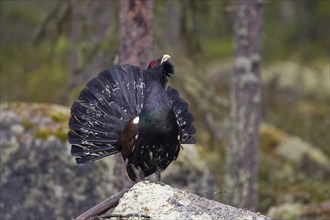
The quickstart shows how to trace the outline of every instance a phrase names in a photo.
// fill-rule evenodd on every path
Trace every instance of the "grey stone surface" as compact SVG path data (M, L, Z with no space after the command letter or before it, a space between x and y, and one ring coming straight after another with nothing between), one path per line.
M151 183L146 181L138 183L128 191L120 201L114 211L114 214L123 215L121 216L136 214L136 216L140 215L148 216L152 219L221 219L225 220L244 219L248 220L251 219L259 220L270 219L265 216L248 210L239 209L231 206L225 205L215 201L200 197L194 194L174 188L168 185L163 185L155 183Z
M116 182L112 173L113 160L109 158L98 163L81 166L77 166L70 154L67 142L60 139L59 130L66 132L67 122L66 118L69 113L69 109L64 107L53 105L2 104L0 120L1 127L0 138L0 150L1 154L0 171L0 220L49 219L70 219L84 211L117 191ZM53 115L59 115L63 113L63 120L54 120Z

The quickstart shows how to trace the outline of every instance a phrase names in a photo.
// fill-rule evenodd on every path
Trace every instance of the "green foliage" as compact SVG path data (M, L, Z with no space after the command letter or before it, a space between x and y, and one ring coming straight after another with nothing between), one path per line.
M39 5L31 3L23 2L10 3L8 2L0 3L4 6L1 23L6 28L7 32L1 34L2 39L1 44L1 55L0 59L1 65L1 101L16 100L39 102L58 102L58 98L66 84L67 78L65 60L65 52L68 52L64 48L68 45L65 39L59 40L53 51L52 42L47 41L39 45L33 43L35 32L42 18L42 9L47 5L43 4Z
M264 6L264 49L263 58L267 63L271 62L275 59L284 61L293 57L303 60L303 62L307 62L312 63L320 58L329 57L329 51L330 47L328 27L330 18L330 1L318 0L313 1L307 0L302 0L300 1L272 1Z
M80 92L84 89L86 85L83 85L79 86L73 89L69 95L70 96L69 99L72 100L76 100L79 96Z
M232 38L228 38L226 39L222 39L221 41L214 39L210 39L203 41L203 51L207 51L206 52L202 58L206 62L212 60L222 59L226 58L230 55L233 55L233 47L234 43Z
M62 89L65 88L66 83L67 79L67 76L61 66L60 62L54 61L53 65L49 66L44 65L40 67L30 75L31 76L27 79L26 86L27 98L29 101L46 102L57 102L59 97L61 96Z
M62 55L70 52L74 49L74 45L72 45L67 37L62 35L62 36L59 37L54 48L54 54L57 54ZM47 45L51 47L53 45Z

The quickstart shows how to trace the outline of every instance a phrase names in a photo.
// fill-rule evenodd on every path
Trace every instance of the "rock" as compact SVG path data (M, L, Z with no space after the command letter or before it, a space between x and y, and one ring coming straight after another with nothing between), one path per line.
M263 70L263 81L267 83L276 77L279 88L282 90L291 91L299 91L304 94L309 95L314 95L322 97L329 97L329 65L321 65L312 67L295 62L288 61L286 62L277 62Z
M315 169L325 172L330 172L330 160L320 149L316 147L311 145L300 138L295 136L291 136L287 134L281 130L271 125L263 123L260 128L261 142L261 147L264 152L268 152L277 156L291 163L295 166L299 168L304 168L305 173L311 175L315 174Z
M275 207L271 207L267 214L269 216L274 219L299 219L299 215L301 207L301 204L297 203L288 203Z
M122 216L135 214L137 215L148 216L152 219L221 219L225 220L240 219L255 219L257 220L270 219L265 216L248 210L245 210L222 204L221 203L203 198L188 192L179 190L168 185L163 185L155 183L152 183L145 181L136 184L129 190L119 202L113 213L113 214Z
M260 164L259 193L260 204L259 209L266 212L272 207L279 208L277 212L283 212L279 210L293 210L288 215L295 215L293 207L293 204L314 204L329 199L329 194L330 190L329 185L330 163L329 157L316 146L313 146L300 138L296 136L289 135L282 130L268 124L262 124L260 128L261 140ZM276 219L282 219L274 215L268 215ZM289 204L291 205L281 207L284 204ZM313 216L317 219L316 215Z
M93 164L89 164L85 166L77 166L73 158L70 154L70 146L62 139L67 132L67 124L69 112L68 108L56 105L38 104L10 103L12 104L1 104L1 116L0 121L1 127L0 140L0 148L1 156L0 169L1 177L0 186L1 190L0 197L0 220L13 219L48 219L52 216L56 216L56 219L69 219L87 209L94 204L117 191L115 178L112 169L114 161L110 159ZM55 116L59 118L54 120Z
M324 201L326 202L316 204L312 204L290 203L285 203L278 206L271 207L267 214L267 216L268 216L274 219L318 219L320 220L325 219L329 219L330 215L330 201Z
M276 151L278 155L285 158L300 167L304 168L311 173L314 172L315 168L319 168L324 170L328 172L330 171L330 161L328 157L322 152L317 148L312 146L301 139L297 137L291 137L281 142Z
M181 151L177 160L171 164L169 168L165 170L162 174L162 181L166 183L171 183L171 186L183 189L183 188L188 190L193 193L197 194L210 199L214 199L214 194L217 190L217 189L214 177L211 174L205 160L202 160L198 152L197 146L193 145L183 145L183 149Z

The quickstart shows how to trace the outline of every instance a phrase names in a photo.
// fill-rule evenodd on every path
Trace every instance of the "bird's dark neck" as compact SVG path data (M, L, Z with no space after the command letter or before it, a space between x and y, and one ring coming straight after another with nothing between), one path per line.
M166 132L171 130L176 125L176 121L175 117L170 100L168 96L165 91L165 87L162 83L158 81L154 81L149 85L147 86L145 95L144 106L140 114L139 113L140 121L139 126L145 129L157 132L157 131L166 133Z
M143 110L147 111L151 111L159 109L166 109L171 110L172 106L169 98L165 91L165 86L163 82L157 80L157 81L152 82L146 86L144 104Z

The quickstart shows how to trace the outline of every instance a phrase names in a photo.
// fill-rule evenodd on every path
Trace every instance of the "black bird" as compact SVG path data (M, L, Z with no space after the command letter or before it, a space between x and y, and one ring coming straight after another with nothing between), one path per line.
M102 72L89 82L71 108L71 117L69 123L70 130L68 134L69 141L72 145L71 154L75 157L78 164L89 162L120 152L127 163L126 168L130 178L135 181L156 173L158 182L160 179L160 172L166 169L169 164L177 158L182 144L192 144L196 142L192 135L197 131L192 124L194 118L188 108L187 102L183 100L175 89L167 85L167 80L174 71L173 65L168 60L170 55L165 55L160 58L151 61L146 70L132 65L116 65L109 69Z

